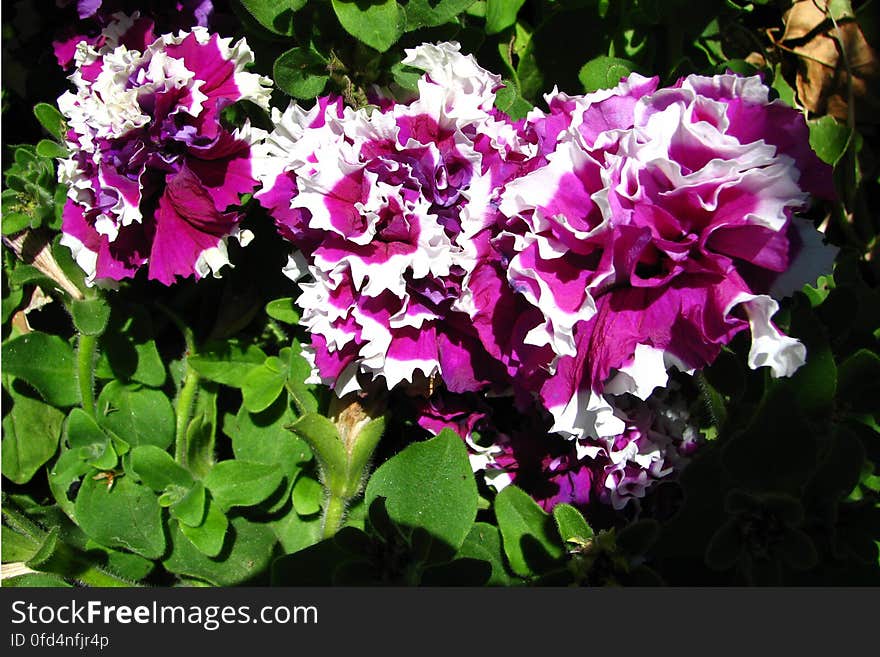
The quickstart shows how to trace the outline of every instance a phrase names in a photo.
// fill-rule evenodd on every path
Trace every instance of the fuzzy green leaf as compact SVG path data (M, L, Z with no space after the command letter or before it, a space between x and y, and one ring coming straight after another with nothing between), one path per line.
M559 534L563 540L565 542L575 539L587 540L593 537L594 533L580 512L575 508L568 504L558 504L553 509L553 517L556 523Z
M505 564L500 533L497 527L487 523L479 522L474 524L464 541L456 557L478 559L488 562L492 568L492 573L485 585L494 586L503 586L511 584L511 577L508 573Z
M18 484L23 484L30 480L40 467L52 457L58 448L64 414L53 407L18 393L13 388L10 392L13 403L12 407L2 422L3 431L2 448L2 472L5 477Z
M485 30L487 34L496 34L516 23L517 15L525 0L487 0L486 21Z
M241 388L247 375L266 361L266 354L256 345L242 345L234 341L210 343L202 347L198 353L189 357L188 362L203 378L232 387Z
M628 60L614 57L600 56L586 63L579 72L579 78L586 92L591 92L616 86L622 78L626 77L636 69L636 64Z
M98 423L132 446L151 445L163 449L169 446L174 438L175 422L174 411L168 398L164 393L139 386L112 381L104 387L97 401Z
M254 368L244 378L241 385L244 407L249 411L255 413L265 410L277 399L284 389L287 373L278 357L269 357L264 364Z
M80 402L80 395L76 377L74 353L70 345L57 336L39 332L34 332L11 339L2 345L2 360L5 373L21 378L34 387L49 404L59 407L70 407Z
M108 488L105 484L88 477L84 479L75 503L76 518L83 531L100 543L112 547L124 548L150 559L156 559L165 552L165 537L162 523L161 512L156 495L146 487L136 484L129 476L118 477L112 488Z
M503 539L503 547L513 571L520 576L528 577L539 573L562 555L562 549L553 521L528 494L513 485L508 485L496 497L494 507L499 529Z
M193 485L194 481L190 473L175 461L166 451L151 445L145 445L132 448L130 455L130 469L143 483L154 491L161 492L173 485L188 489Z
M422 528L454 550L458 550L468 534L476 516L478 496L475 480L469 462L464 442L453 431L445 430L436 437L425 442L412 444L384 463L374 472L367 485L365 499L367 506L379 497L385 497L387 513L396 523L415 528Z
M40 123L55 139L64 140L64 118L58 109L53 105L46 103L38 103L33 109L34 114Z
M216 503L208 498L207 505L203 510L203 520L195 527L181 521L179 528L185 537L203 554L209 557L214 557L219 554L223 546L228 526L228 519ZM202 488L203 493L202 498L203 507L205 502L204 489Z
M828 164L835 165L844 156L850 140L850 131L848 127L831 116L827 115L809 122L810 134L810 145L819 157Z
M287 324L296 325L300 320L301 315L299 311L296 307L292 298L289 297L285 298L279 298L267 303L265 310L268 316Z
M300 476L297 479L292 492L292 499L294 508L298 514L306 516L318 513L321 509L321 505L324 494L324 490L320 483L314 479L308 476Z
M73 300L71 303L71 312L74 323L76 327L81 333L91 336L97 336L102 334L107 326L110 315L110 306L103 298L97 297L96 298L81 300Z
M252 522L242 517L236 517L231 520L227 530L221 555L211 558L200 551L182 532L179 526L171 529L171 553L163 562L164 567L171 572L200 579L218 586L229 586L244 583L262 573L268 568L273 555L276 539L271 529L262 524Z
M403 31L405 20L405 15L395 0L332 0L333 9L343 28L350 34L367 45L380 52L384 52L399 39Z
M305 99L311 99L320 95L330 78L327 68L327 60L321 54L310 48L295 47L285 52L275 60L273 68L273 77L278 88L294 98Z
M172 505L170 511L172 516L176 518L184 525L191 527L197 527L203 523L207 507L207 501L206 490L202 482L198 481L190 489L179 501Z
M36 145L36 152L39 156L52 159L59 158L65 158L69 156L68 150L55 141L44 139Z
M409 0L405 7L406 19L406 31L412 31L419 28L439 26L451 21L475 2L475 0Z
M224 510L236 506L253 506L263 501L273 493L281 483L284 474L278 465L270 465L237 460L227 460L216 463L203 482L219 506Z
M245 9L265 28L272 32L280 35L289 36L293 35L293 27L294 13L305 6L308 0L239 0Z

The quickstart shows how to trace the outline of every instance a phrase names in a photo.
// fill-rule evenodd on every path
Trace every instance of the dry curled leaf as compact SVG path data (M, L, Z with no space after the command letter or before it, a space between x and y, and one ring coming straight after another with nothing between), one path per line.
M874 50L870 47L847 2L838 2L822 0L795 0L784 16L785 29L780 42L784 49L796 55L798 59L796 87L800 103L811 112L817 114L829 114L841 120L847 120L851 102L856 120L860 123L880 123L880 63Z

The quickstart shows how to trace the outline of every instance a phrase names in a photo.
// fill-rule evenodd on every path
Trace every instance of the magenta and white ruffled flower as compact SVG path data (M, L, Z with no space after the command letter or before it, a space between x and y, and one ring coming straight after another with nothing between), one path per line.
M676 478L705 439L690 415L686 399L676 381L667 387L657 390L644 401L632 395L614 396L612 410L621 427L615 434L599 438L591 437L569 440L548 431L548 424L537 407L518 414L505 407L492 408L477 396L443 394L427 399L411 400L417 423L434 435L448 427L463 436L468 448L471 467L475 473L481 473L487 485L498 492L512 483L527 491L546 512L562 502L585 509L596 504L607 505L618 511L638 502L658 483Z
M781 299L828 270L834 255L811 224L797 216L813 197L833 198L830 170L811 150L803 117L779 101L771 101L760 78L688 76L670 88L658 89L658 80L633 74L614 88L576 97L556 92L547 97L548 111L533 110L525 120L513 121L492 107L501 78L486 71L450 42L409 50L404 63L424 71L414 100L357 109L345 107L340 99L322 98L308 112L295 105L272 114L276 128L254 152L262 188L256 196L294 248L284 272L301 285L302 325L311 332L312 381L329 384L340 396L375 381L388 390L404 388L417 408L416 422L434 434L447 425L457 429L469 444L473 464L497 488L516 481L548 508L562 501L583 506L597 499L619 509L679 468L698 442L697 433L670 398L669 367L688 373L707 367L738 332L751 332L750 367L769 367L773 376L790 376L806 361L805 347L772 323ZM486 394L514 397L510 403L536 423L506 433L495 430ZM487 426L499 437L487 446L472 439ZM437 379L445 390L440 398L432 394Z
M433 377L441 377L446 387L457 392L481 389L504 380L506 370L487 352L471 322L464 286L474 267L490 247L488 230L496 223L498 192L504 177L513 176L534 146L523 140L517 130L492 109L500 78L479 67L473 57L460 54L457 44L426 45L409 52L405 63L426 70L413 101L354 110L326 97L307 112L293 104L283 113L274 111L275 130L260 148L256 159L263 188L255 196L272 215L282 235L296 246L285 272L295 279L307 274L298 303L304 310L300 324L311 332L312 342L304 351L313 361L318 378L341 394L358 389L364 382L380 379L388 390L403 384L424 385Z
M222 125L219 114L230 104L246 99L268 110L271 80L243 70L254 58L244 39L234 43L196 26L192 31L165 35L149 43L129 43L97 50L84 41L77 46L76 69L70 78L77 90L60 96L58 103L68 122L67 144L72 154L59 167L59 180L70 187L63 219L63 243L70 247L79 265L86 271L88 282L113 283L133 276L144 266L149 277L170 286L179 277L203 277L227 264L226 241L231 235L246 241L247 234L239 230L240 213L228 208L238 204L240 195L254 191L257 183L251 167L251 148L264 134L246 124L233 132Z
M534 348L521 359L519 380L554 416L553 431L574 438L615 436L625 425L614 413L612 395L630 393L642 399L666 384L669 366L689 372L707 366L739 331L751 330L750 367L770 366L773 376L790 376L805 361L805 348L796 340L782 334L771 320L779 305L773 295L784 296L828 270L834 251L822 248L817 231L794 213L807 207L810 196L832 197L830 170L808 147L808 131L802 116L779 101L768 101L768 89L758 78L689 76L671 88L656 90L656 81L633 74L615 88L576 98L558 94L548 98L549 113L532 115L547 164L507 184L499 205L506 222L494 242L508 262L507 279L521 308L523 343Z

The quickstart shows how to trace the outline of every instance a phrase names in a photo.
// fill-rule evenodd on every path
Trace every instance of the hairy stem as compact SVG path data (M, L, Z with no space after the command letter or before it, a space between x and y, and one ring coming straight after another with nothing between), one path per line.
M91 416L95 417L94 374L94 364L98 338L90 335L80 334L78 343L77 356L77 376L82 402L82 408Z
M322 538L327 539L335 535L342 523L347 500L340 495L328 489L328 497L324 516L322 532Z
M199 384L199 374L187 364L186 375L177 399L176 416L175 461L187 468L188 453L187 434L190 418L198 390Z

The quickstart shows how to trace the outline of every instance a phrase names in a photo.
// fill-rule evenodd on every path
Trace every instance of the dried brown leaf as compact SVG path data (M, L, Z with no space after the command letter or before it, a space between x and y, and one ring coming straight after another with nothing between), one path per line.
M851 98L856 120L861 123L880 123L880 63L875 52L870 46L856 20L843 16L835 23L829 18L823 0L796 0L784 17L785 28L781 41L784 48L798 57L796 84L799 101L811 112L817 114L829 114L841 120L847 120Z

